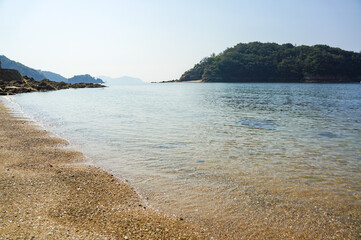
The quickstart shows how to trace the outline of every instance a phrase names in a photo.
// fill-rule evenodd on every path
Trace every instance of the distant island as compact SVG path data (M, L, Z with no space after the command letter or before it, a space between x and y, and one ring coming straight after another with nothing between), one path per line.
M18 70L22 76L28 76L29 78L33 78L34 80L39 81L43 79L48 79L52 81L58 82L71 83L69 84L76 83L98 83L100 84L105 83L101 80L103 79L95 78L93 77L88 74L81 75L77 75L73 77L68 79L64 77L59 74L48 71L36 70L20 63L12 60L3 55L0 55L0 61L2 62L2 66L3 68L12 69Z
M295 46L289 43L280 45L275 43L252 42L247 44L240 43L233 47L228 49L217 55L213 54L209 57L203 59L191 69L187 71L181 76L179 80L168 81L171 82L287 82L306 83L310 82L315 83L340 83L361 82L361 53L357 53L327 46L328 45L300 46Z
M73 77L68 79L68 83L100 83L98 84L105 83L101 80L103 79L95 78L93 77L88 74L84 74L86 75L76 75Z
M14 69L6 69L2 68L1 61L0 62L0 95L12 95L20 93L37 92L51 91L64 89L75 88L95 88L106 87L100 84L94 83L74 83L74 84L62 82L51 81L46 78L40 81L38 81L31 77L26 76L22 76L18 70Z
M140 85L145 83L141 80L141 79L133 77L128 76L124 76L116 78L114 78L106 76L99 76L99 78L106 82L105 83L105 84L112 85Z

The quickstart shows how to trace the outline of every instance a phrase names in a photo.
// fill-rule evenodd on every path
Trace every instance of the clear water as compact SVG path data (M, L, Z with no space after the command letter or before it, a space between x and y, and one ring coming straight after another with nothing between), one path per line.
M47 128L70 141L72 147L82 151L98 165L120 177L128 180L141 193L148 198L151 206L167 214L174 214L200 223L212 231L236 238L250 237L255 233L288 232L300 236L311 230L320 234L334 234L349 237L360 236L361 182L361 84L218 84L150 84L135 86L113 86L103 89L82 89L17 95L13 97L25 113L33 117Z

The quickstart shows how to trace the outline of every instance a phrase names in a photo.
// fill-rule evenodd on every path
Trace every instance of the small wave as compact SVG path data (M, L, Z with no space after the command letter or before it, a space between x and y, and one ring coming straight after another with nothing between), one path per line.
M17 102L13 96L9 96L3 96L4 99L6 99L5 105L10 108L13 112L13 113L21 115L23 118L32 122L37 123L37 122L34 117L26 113L25 112L22 106Z
M14 97L10 96L3 96L3 98L7 100L6 106L7 104L7 106L12 108L12 109L22 113L24 113L24 112L20 104L15 101Z
M58 134L52 131L51 132L50 125L45 123L46 122L39 120L41 119L36 119L33 115L29 114L26 112L25 111L21 104L18 103L13 96L4 96L2 97L8 101L4 103L6 104L5 105L10 108L13 112L14 113L19 115L23 119L27 120L31 124L38 126L42 129L49 131L51 134L50 133L49 137L56 137L61 138L69 142L69 140Z

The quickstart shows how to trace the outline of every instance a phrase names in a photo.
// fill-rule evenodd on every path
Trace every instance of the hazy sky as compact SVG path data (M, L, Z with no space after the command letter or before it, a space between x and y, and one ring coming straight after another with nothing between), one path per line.
M357 52L361 52L361 0L209 0L61 0L0 0L0 54L34 68L52 71L70 77L76 74L107 75L113 77L127 75L140 78L146 81L161 81L179 78L182 73L192 67L204 57L214 53L218 53L241 42L245 43L253 41L287 43L302 45L326 44Z

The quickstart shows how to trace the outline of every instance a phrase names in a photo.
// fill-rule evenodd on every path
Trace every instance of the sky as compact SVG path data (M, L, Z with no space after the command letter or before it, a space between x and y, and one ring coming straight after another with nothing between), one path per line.
M80 74L103 75L113 77L127 76L138 77L147 82L177 79L185 72L205 57L222 51L239 43L247 43L252 41L286 43L301 45L325 44L351 51L361 52L361 0L208 0L0 0L0 54L33 68L55 72L67 77Z

